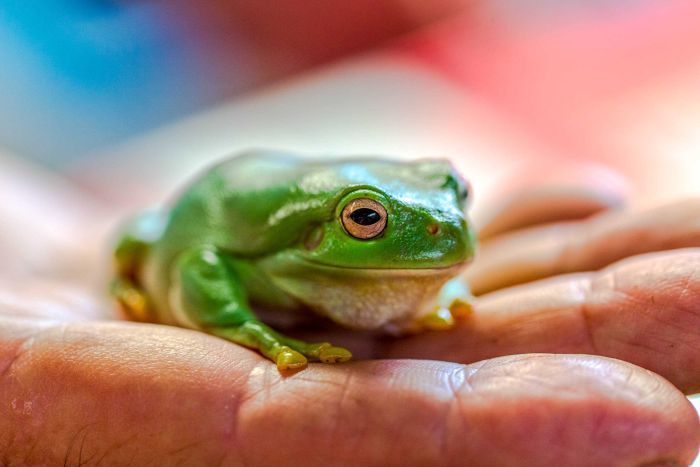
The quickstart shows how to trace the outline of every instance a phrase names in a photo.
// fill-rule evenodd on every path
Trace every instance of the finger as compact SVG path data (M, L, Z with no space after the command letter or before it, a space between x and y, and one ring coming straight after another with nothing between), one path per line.
M564 186L551 186L547 187L537 187L513 194L494 210L491 215L479 229L479 239L483 241L506 232L536 225L569 220L582 219L605 210L618 207L622 204L622 198L618 193L596 188L583 188Z
M688 393L700 391L700 249L689 249L668 253L656 253L628 259L597 273L587 273L558 277L485 295L476 300L474 316L453 332L428 334L394 342L386 355L393 357L418 357L470 362L501 355L532 352L583 353L603 355L629 361L660 374Z
M500 201L492 206L497 206L481 215L477 210L475 218L479 227L479 235L482 240L513 230L544 223L584 218L601 211L621 205L629 190L627 183L622 176L609 168L589 163L576 163L568 160L561 164L519 167L516 174L497 184L500 192Z
M465 279L477 295L508 286L563 273L596 270L623 258L643 253L678 248L700 246L700 198L640 212L608 213L579 222L537 227L499 236L482 244L476 260L465 272Z
M315 365L294 375L281 375L273 365L248 350L203 334L169 327L114 322L110 324L81 324L40 331L13 352L0 370L0 447L8 464L58 463L157 464L193 463L235 465L326 465L331 464L386 465L400 459L402 465L633 465L659 460L674 460L686 465L694 456L700 437L697 415L684 397L661 377L622 362L586 356L535 355L510 357L471 366L425 361L376 361L337 366Z

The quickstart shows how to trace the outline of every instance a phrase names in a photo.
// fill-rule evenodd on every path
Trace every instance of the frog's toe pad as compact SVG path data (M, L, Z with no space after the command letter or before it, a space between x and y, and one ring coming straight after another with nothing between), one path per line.
M279 370L298 369L305 367L307 364L307 358L300 353L284 345L276 356L276 363Z
M340 347L333 346L329 346L321 349L319 356L319 360L324 363L339 363L349 361L352 357L352 353L348 350L344 348Z
M423 317L421 321L422 327L428 330L439 331L452 329L456 326L456 322L450 310L445 308L437 308L435 311Z
M449 308L450 311L454 317L465 318L470 317L473 312L473 308L471 303L465 300L457 298L452 303Z

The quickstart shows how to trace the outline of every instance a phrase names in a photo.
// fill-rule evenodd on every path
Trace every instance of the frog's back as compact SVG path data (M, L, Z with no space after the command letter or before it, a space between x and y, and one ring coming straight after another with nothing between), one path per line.
M409 162L372 158L332 159L306 159L280 152L253 151L225 160L207 171L184 191L172 208L170 222L161 243L168 243L174 251L200 242L218 246L238 257L260 257L297 243L306 230L315 223L325 221L333 217L335 206L344 194L359 187L370 187L400 195L405 194L409 196L412 189L444 184L446 176L458 177L448 162L436 160Z
M296 240L293 234L299 230L300 225L287 225L294 212L315 204L308 199L315 197L299 188L308 170L302 159L288 154L267 151L246 153L226 160L208 169L182 192L172 205L168 227L159 243L172 253L201 244L214 245L237 257L246 258L258 257L282 248ZM286 237L279 233L287 233Z
M299 244L304 235L314 226L332 219L338 202L345 194L359 187L371 187L396 194L410 196L411 189L439 186L455 173L446 161L404 162L373 158L333 159L307 159L281 152L265 151L252 151L223 161L212 167L197 178L177 197L169 212L168 224L161 238L154 243L145 261L143 277L147 290L155 292L157 301L165 300L173 263L183 251L200 246L213 246L238 260L255 260Z

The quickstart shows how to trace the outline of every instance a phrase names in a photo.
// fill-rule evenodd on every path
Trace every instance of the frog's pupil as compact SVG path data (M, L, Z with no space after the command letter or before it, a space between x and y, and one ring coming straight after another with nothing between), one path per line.
M381 220L380 214L373 210L368 208L360 208L351 213L349 217L356 223L360 225L367 226L377 223Z

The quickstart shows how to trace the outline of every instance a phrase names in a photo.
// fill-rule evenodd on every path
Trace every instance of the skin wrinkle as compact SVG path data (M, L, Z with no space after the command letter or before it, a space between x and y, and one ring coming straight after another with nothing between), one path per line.
M82 453L84 445L85 439L89 429L97 425L98 423L94 422L84 426L74 434L69 443L67 449L66 454L64 460L64 466L69 465L69 461L72 456L74 446L79 436L81 438L81 442L78 455L78 465L82 465Z
M652 384L646 383L647 388L648 386L648 391L638 396L637 395L637 400L646 404L648 399L649 401L653 396L653 395L665 390L665 389L661 380L654 378L655 379L647 378L652 380L654 382ZM640 376L632 372L631 371L625 381L632 383ZM655 374L648 370L644 370L646 374L651 376L655 376ZM658 405L658 402L655 403Z
M121 442L111 446L103 451L103 454L96 460L95 467L99 467L106 458L107 460L107 456L112 453L117 451L123 447L128 445L133 442L140 437L140 435L134 434Z
M673 291L673 295L677 298L673 305L674 309L685 312L692 315L696 318L700 318L700 312L696 311L692 305L688 307L682 305L689 301L688 297L691 293L691 284L695 282L695 277L697 273L696 269L691 269L690 274L684 275L680 278L680 282L677 286L667 287L670 289L680 289L680 292ZM652 313L656 306L656 300L653 290L650 294L647 290L637 288L642 294L640 301L645 305L644 309L650 317L662 324L673 328L681 334L686 334L687 330L678 324L677 319L663 319L663 313ZM662 291L670 291L662 289Z
M40 441L38 438L35 438L30 444L29 450L27 451L23 461L24 464L29 464L29 460L33 455L36 448L39 445ZM6 460L4 464L2 465L10 465L9 461Z
M615 285L617 276L621 272L618 270L609 270L609 268L597 274L598 278L609 278L612 282L605 287L617 295L622 294L622 297L616 297L615 301L611 300L607 300L607 303L622 303L627 302L629 307L629 303L639 302L640 306L636 308L648 318L666 326L676 327L677 325L674 320L664 319L657 313L649 312L654 310L649 305L654 305L652 301L643 297L639 298L620 288ZM628 336L617 337L613 334L607 336L608 341L612 338L624 345L630 347L642 348L649 353L657 355L660 353L664 353L668 354L674 351L668 352L666 348L673 348L676 342L668 341L671 347L649 344L645 341L635 341L628 338ZM644 294L650 292L645 289L639 289L635 287L636 291L642 290ZM600 284L600 279L594 279L593 284ZM599 353L606 354L604 350L599 349ZM657 335L655 340L659 341L659 336ZM602 303L606 303L606 301L599 301Z
M425 444L431 448L423 450L424 462L428 464L436 464L451 452L454 453L454 447L450 442L450 434L449 425L450 415L458 406L466 378L464 365L456 364L447 364L435 361L424 361L422 369L427 369L432 376L433 382L428 389L422 385L415 388L418 392L429 394L431 405L437 405L430 410L435 413L432 423L424 427L429 437ZM455 379L459 380L459 384L455 386Z
M700 271L696 268L691 268L689 276L684 276L682 280L679 304L682 311L691 315L696 319L700 319L700 307L697 306L697 300L700 295ZM683 304L691 302L689 306L683 306ZM685 333L692 335L691 333L687 332Z
M27 353L31 351L33 343L42 336L57 329L65 328L66 324L60 324L47 328L45 328L30 334L23 339L25 340L16 346L14 354L11 358L6 366L0 370L0 393L2 393L3 388L10 384L13 369L17 364L21 358L25 357Z
M17 438L17 431L13 430L8 435L8 440L2 440L5 446L0 446L0 452L2 456L1 463L0 465L6 466L10 466L9 454L11 449L13 448L16 442ZM25 455L25 463L29 455ZM36 446L36 442L32 444ZM32 450L33 452L34 447L33 445Z
M273 392L282 384L284 384L286 378L272 365L261 357L255 355L258 362L248 373L247 383L245 386L246 390L244 394L240 396L234 408L231 408L231 419L235 421L235 427L234 431L236 435L236 448L228 452L237 453L236 463L244 465L253 465L256 463L248 460L254 458L256 446L251 446L244 443L239 446L240 440L241 426L244 418L252 417L253 418L261 411L263 411L267 400L272 400ZM250 386L251 380L260 383L260 387L252 391Z
M452 395L442 416L442 429L438 435L438 440L439 452L446 453L450 453L450 443L451 425L450 421L456 416L455 413L459 414L460 402L459 404L460 395L464 393L472 393L473 389L469 380L476 375L485 362L479 362L473 365L459 365L451 370L446 379ZM457 378L459 385L454 385Z
M673 293L673 298L677 296L675 291L679 286L673 283L679 279L683 290L690 290L691 281L687 281L685 273L668 276L667 267L659 267L647 280L653 281L654 277L662 277L664 281L670 281L662 285L662 291L658 293L644 287L640 287L633 283L631 287L638 294L642 294L635 300L640 303L639 310L651 321L646 327L646 332L652 340L631 339L629 336L612 334L608 337L608 341L616 341L628 348L640 348L646 350L642 356L647 355L642 361L638 359L639 353L633 350L627 353L636 363L649 366L649 360L653 354L653 360L659 361L658 355L663 354L674 356L676 368L682 368L687 365L698 365L692 362L681 364L677 358L687 359L697 350L698 340L690 330L697 326L698 321L697 306L692 299L675 299L660 309L658 303L653 303L651 296L660 295L662 301L665 294ZM676 376L678 369L668 368L652 367L671 379L688 391L697 385L688 386L687 382L679 381L680 375ZM686 250L689 258L697 258L697 250ZM681 319L685 313L691 314L689 319ZM664 335L673 335L674 339L663 339ZM691 268L694 275L696 269ZM669 362L661 364L667 366Z
M637 396L630 394L630 396L625 398L623 401L614 402L616 403L612 407L618 407L619 409L621 403L625 405L630 404L630 401L634 401ZM576 402L575 404L580 404L582 409L589 410L593 407L590 403L590 401L588 401L584 400L580 402ZM650 413L650 420L653 420L654 416L655 409L650 407L651 412ZM614 363L614 365L619 371L619 366L616 362L611 360L611 363ZM644 411L633 411L635 414L643 412ZM654 375L652 379L658 379L658 377ZM541 397L545 397L547 395L542 393ZM546 356L540 356L540 358L546 358ZM571 404L571 402L566 402L567 405ZM659 432L663 434L663 429ZM510 385L512 388L516 386ZM557 388L551 388L554 390ZM564 403L562 400L560 403ZM557 413L555 410L553 413ZM477 390L478 392L478 387ZM654 406L649 406L652 407Z
M586 237L581 237L581 230L588 232L586 229L579 228L580 223L568 222L561 225L559 245L561 245L560 250L549 267L547 275L551 275L554 271L571 272L576 272L576 268L572 268L573 261L576 257L577 249L586 244L584 240ZM600 218L608 214L605 212L597 216L593 217L586 221L590 224L594 224Z
M82 359L84 357L82 356L83 355L79 356L79 359ZM228 344L225 345L228 347ZM84 354L84 353L81 352L81 354Z
M614 296L618 299L626 297L626 293L617 287L616 272L614 269L606 269L596 273L589 274L581 281L582 291L582 299L579 305L579 313L583 322L584 330L588 339L593 354L605 354L601 351L601 347L597 342L596 333L596 327L593 323L593 317L598 310L599 304L612 302Z
M231 459L232 456L238 456L241 463L246 464L245 459L245 449L241 449L238 435L240 427L240 416L242 408L248 399L255 398L255 394L249 395L246 393L240 394L239 391L233 391L231 395L225 402L221 410L226 413L225 421L220 425L224 432L219 434L218 438L223 441L224 452L222 454L220 463L224 463L227 459ZM243 378L249 381L254 373L264 362L261 361L247 372L247 377ZM192 448L212 441L212 439L205 439L190 444L188 447ZM206 358L210 358L214 353L214 348L204 353ZM249 385L243 385L237 384L233 387L244 387L249 390ZM230 344L219 339L213 338L220 341L227 346ZM269 383L261 391L270 389ZM183 449L179 449L172 452L177 453ZM263 367L268 370L269 365ZM221 361L221 358L217 358L216 361Z
M330 439L340 439L339 433L342 433L342 416L346 402L350 394L350 384L353 374L348 372L341 386L341 393L337 403L336 412L336 417L334 417L334 422L332 427L330 430ZM354 446L349 446L350 450L353 450ZM355 440L355 444L357 444L357 440Z
M589 277L582 280L572 283L579 287L582 298L577 305L578 314L581 319L583 332L586 337L587 342L591 349L593 354L598 354L599 350L596 344L595 334L593 330L590 315L589 300L593 297L596 292L594 290L594 282Z
M234 458L237 464L248 465L247 456L247 450L241 444L239 437L241 426L241 414L245 404L244 395L233 396L233 400L228 403L228 409L224 408L227 414L222 425L224 431L223 435L219 438L223 440L223 450L220 463L229 462L234 462Z

